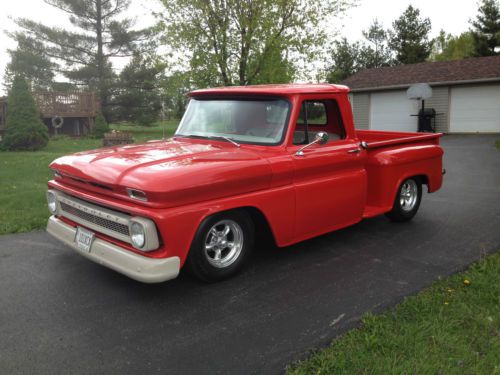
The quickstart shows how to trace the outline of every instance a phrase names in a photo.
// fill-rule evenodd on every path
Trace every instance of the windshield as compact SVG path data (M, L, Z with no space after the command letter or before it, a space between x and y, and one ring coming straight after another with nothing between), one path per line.
M236 142L259 144L277 144L281 142L284 134L290 108L289 102L283 99L202 99L191 99L175 135L179 136L212 138L211 137L228 138Z

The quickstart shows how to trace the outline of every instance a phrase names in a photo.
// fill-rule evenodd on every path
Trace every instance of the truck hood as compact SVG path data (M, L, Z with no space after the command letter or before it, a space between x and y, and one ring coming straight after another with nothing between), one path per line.
M147 194L149 202L157 206L167 207L181 205L264 189L270 186L272 172L269 163L255 152L244 147L239 148L231 144L215 142L211 144L204 141L187 139L179 140L155 141L143 144L122 146L83 152L61 157L51 163L50 168L56 170L63 175L62 182L71 183L76 181L81 187L86 183L90 183L93 189L101 187L103 195L112 191L114 195L119 194L128 199L125 188L131 188L143 191Z

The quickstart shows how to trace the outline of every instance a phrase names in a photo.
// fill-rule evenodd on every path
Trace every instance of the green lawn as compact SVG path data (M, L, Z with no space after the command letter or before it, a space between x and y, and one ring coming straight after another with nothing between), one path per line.
M498 149L500 149L500 140L497 140L495 144Z
M0 234L15 233L44 228L49 215L46 206L45 192L47 187L47 181L52 177L47 165L59 156L80 151L101 147L102 141L86 138L81 139L62 137L56 139L51 139L47 147L41 151L33 152L0 152L0 194ZM135 142L139 142L152 139L162 139L163 126L159 124L151 127L143 127L127 125L112 125L112 128L133 133ZM172 135L177 125L177 121L165 122L166 136Z
M360 328L349 331L342 337L334 341L331 346L314 354L308 359L289 368L289 374L476 374L500 374L500 253L497 253L473 265L466 271L435 283L432 287L406 299L397 307L379 315L369 315L364 318Z

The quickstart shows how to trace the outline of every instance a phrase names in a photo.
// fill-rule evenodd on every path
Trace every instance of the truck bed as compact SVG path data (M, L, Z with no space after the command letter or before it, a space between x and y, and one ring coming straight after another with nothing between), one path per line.
M367 130L357 130L356 134L359 140L367 142L369 150L371 149L402 144L426 141L430 141L432 143L439 144L439 139L442 135L442 133L424 133L402 132Z
M359 140L367 143L368 155L366 165L368 184L366 207L363 217L367 218L379 215L387 212L391 209L396 192L403 178L418 175L422 176L422 183L426 184L430 193L440 188L442 181L442 150L439 146L439 138L443 135L439 133L420 133L362 130L357 130L356 134Z

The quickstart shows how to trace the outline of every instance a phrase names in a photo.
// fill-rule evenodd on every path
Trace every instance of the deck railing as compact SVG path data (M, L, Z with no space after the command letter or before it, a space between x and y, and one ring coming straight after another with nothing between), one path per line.
M57 116L64 117L95 117L99 108L99 104L95 92L81 92L75 91L71 92L35 91L33 95L41 114L45 118L49 118Z

